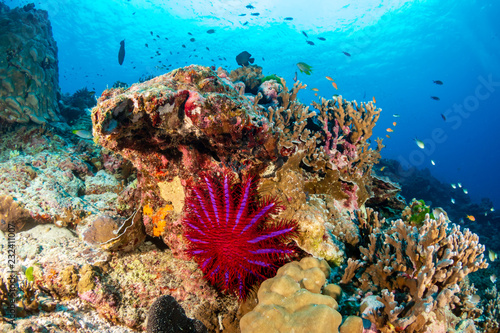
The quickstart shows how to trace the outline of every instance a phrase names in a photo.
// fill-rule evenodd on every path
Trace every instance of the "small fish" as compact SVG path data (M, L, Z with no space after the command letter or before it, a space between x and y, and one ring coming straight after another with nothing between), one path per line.
M467 218L471 221L475 221L476 220L474 216L472 215L466 215L466 219Z
M248 66L250 63L254 63L255 58L251 58L251 54L249 52L245 51L242 52L236 56L236 60L239 66Z
M72 133L80 137L80 138L87 139L91 139L93 134L86 130L73 130Z
M320 90L317 88L313 88L310 90L317 92Z
M493 275L490 275L490 280L492 283L496 283L497 279L497 276L495 274L491 274Z
M146 45L144 46L149 47L147 43L144 44Z
M490 207L490 211L493 212L496 210L492 207L491 209Z
M440 100L440 98L436 96L430 96L431 99L438 101Z
M192 36L193 34L189 32L188 31L188 35Z
M248 24L248 21L245 21L242 25L244 26Z
M387 166L382 166L380 169L380 171L383 171L386 167Z
M205 48L209 51L211 50L207 47Z
M347 52L343 51L342 52L343 54L349 57L351 57L351 54Z
M250 4L245 7L249 9L254 9L255 7Z
M190 41L193 42L195 41L195 38L190 38Z
M150 31L151 36L153 36L153 31Z
M456 185L455 184L451 184L451 187L454 189L456 189Z
M393 133L393 129L389 128L387 128L386 131L391 133L392 131Z
M399 118L401 116L398 114L393 114L393 117Z
M93 96L96 92L94 91L89 91L89 96Z
M318 96L318 93L314 93L315 96Z
M257 12L255 13L251 13L252 16L258 16L261 14Z
M297 72L295 72L295 75L293 79L295 83L297 80Z
M290 21L294 19L291 17L285 17L284 20L287 20Z
M475 294L471 296L469 296L469 301L475 305L477 305L478 304L480 300L480 296L476 294Z
M451 203L454 204L455 204L455 199L451 198Z
M313 42L308 40L308 41L305 42L310 45L315 45Z
M423 143L421 140L420 140L416 138L414 140L418 147L422 149L426 148L425 147L424 141Z
M432 215L433 214L435 218L438 218L440 214L444 214L443 215L448 222L449 220L449 218L447 213L443 208L439 207L435 207L432 211Z
M245 12L244 14L240 14L237 16L246 16Z
M337 90L338 88L336 83L335 82L331 82L333 87Z
M187 48L186 47L183 43L182 46L183 48Z
M463 189L464 194L468 194L468 190L464 188Z
M445 115L441 113L441 116L444 121L448 120L447 119Z
M374 104L375 102L376 104L376 100L375 97L372 98Z
M209 34L211 34L215 33L215 30L214 29L211 29L207 30L208 35Z
M392 123L394 127L395 126L397 125L397 122L394 122Z
M431 163L434 167L435 165L435 161L433 160L431 160Z
M332 78L328 76L326 76L326 79L330 81L334 81L333 78Z
M464 224L464 222L463 218L460 218L459 223L460 224Z
M318 39L322 41L326 41L326 38L322 37L318 37Z
M300 72L305 73L303 74L310 75L312 72L312 66L309 65L303 62L299 62L298 64L297 62L297 67L299 68Z
M458 187L461 188L462 188L462 184L461 183L457 183Z
M443 85L443 82L439 80L435 80L432 82L438 85Z
M496 252L492 251L493 250L488 250L488 254L490 261L494 262L498 257Z
M305 31L301 31L303 35L307 38L308 38L308 36L306 32Z
M387 133L386 136L387 138L391 138L390 137Z
M119 51L118 56L119 65L122 65L124 61L125 53L125 40L122 40L120 43L120 47Z

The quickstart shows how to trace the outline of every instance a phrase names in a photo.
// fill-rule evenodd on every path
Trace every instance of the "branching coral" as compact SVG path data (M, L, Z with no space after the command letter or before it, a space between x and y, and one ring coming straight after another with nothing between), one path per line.
M388 229L375 228L368 238L367 247L360 247L363 262L358 262L356 266L362 267L357 272L359 287L366 292L380 293L378 299L384 305L366 314L367 318L374 322L382 332L393 332L390 328L403 329L407 332L421 332L434 316L433 311L448 306L453 309L460 300L456 295L459 291L458 283L468 274L488 266L483 256L484 247L478 243L478 236L466 229L462 232L459 226L453 225L449 227L444 215L440 214L437 220L432 219L427 215L420 228L405 224L402 220L392 221ZM344 282L353 276L351 268L343 278Z

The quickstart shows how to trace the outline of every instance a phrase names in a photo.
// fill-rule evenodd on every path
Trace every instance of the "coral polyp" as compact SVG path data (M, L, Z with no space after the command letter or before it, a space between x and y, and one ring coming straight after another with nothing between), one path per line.
M272 216L278 213L282 208L275 198L261 199L257 191L258 180L250 177L241 183L235 183L230 175L225 174L218 178L208 174L203 174L200 184L190 188L185 200L186 213L184 219L185 237L189 241L188 252L198 263L206 278L218 289L236 293L240 299L245 299L248 292L255 282L272 276L283 263L295 254L294 246L288 244L297 232L297 224L292 221L274 221Z

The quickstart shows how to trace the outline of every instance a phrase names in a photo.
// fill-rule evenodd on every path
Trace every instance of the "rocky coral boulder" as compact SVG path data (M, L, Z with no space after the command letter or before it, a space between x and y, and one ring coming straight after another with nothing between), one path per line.
M52 34L52 30L47 11L34 9L34 4L27 5L22 8L9 9L5 4L0 3L0 49L0 119L9 122L26 123L30 121L40 124L50 121L59 121L57 101L60 95L59 91L58 74L57 46Z

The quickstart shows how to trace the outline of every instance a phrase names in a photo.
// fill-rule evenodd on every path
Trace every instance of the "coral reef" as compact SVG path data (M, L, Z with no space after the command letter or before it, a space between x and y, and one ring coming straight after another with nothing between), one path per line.
M241 183L235 183L230 175L225 174L221 176L203 175L203 185L191 187L185 200L187 213L183 222L185 229L184 235L189 241L188 252L199 264L207 279L220 289L237 293L240 299L245 299L248 292L253 286L255 282L274 275L276 269L288 259L294 256L294 247L286 244L297 234L297 223L286 221L275 222L271 220L271 216L276 214L282 209L273 197L261 200L258 195L256 188L258 180L250 178Z
M379 293L376 298L379 303L366 309L363 315L372 321L383 332L393 332L392 328L409 332L424 332L426 327L432 323L444 319L443 314L444 309L453 309L460 300L457 294L460 290L458 283L468 274L488 265L483 257L484 247L478 243L478 237L467 229L462 232L457 224L450 226L442 213L435 221L427 215L418 228L399 220L394 220L389 223L376 217L370 217L372 225L368 225L368 218L360 221L365 246L360 246L361 260L349 260L341 281L343 283L352 282L365 293Z
M244 83L245 88L244 92L252 94L257 95L260 86L264 77L262 74L262 67L255 65L248 65L250 66L239 67L235 69L229 73L229 77L234 83L239 81Z
M5 3L0 3L0 19L2 26L0 33L0 120L7 122L27 123L31 121L39 124L59 120L57 102L60 95L59 91L58 74L57 45L53 37L47 11L34 9L34 6L27 5L22 8L10 9Z
M105 90L92 112L94 135L98 143L130 160L139 171L138 188L143 194L144 222L148 236L161 236L166 244L181 256L185 247L180 223L184 213L177 203L172 211L169 207L174 201L182 203L186 191L165 191L164 189L184 187L199 180L200 169L212 173L229 171L241 178L258 175L263 179L258 190L264 196L277 196L286 207L281 216L288 220L297 220L301 232L296 241L303 250L339 265L344 258L342 241L346 239L355 242L357 230L353 222L353 212L362 207L369 198L374 197L374 204L385 202L401 208L401 202L394 199L400 189L388 181L378 178L375 185L383 185L377 193L372 192L372 165L379 159L379 151L383 146L379 140L376 150L369 148L369 139L380 112L372 103L362 104L347 102L340 97L333 101L323 100L315 105L317 114L298 101L297 93L306 86L297 83L289 90L285 81L264 81L266 95L273 103L266 108L261 106L262 95L242 95L237 83L229 82L227 73L220 69L216 72L207 67L192 65L129 87ZM256 73L256 87L261 85L261 75L256 65L237 69L228 76L235 80L253 76L246 72Z
M330 268L326 262L312 257L307 257L298 262L291 262L281 267L275 277L265 280L261 285L258 292L259 303L253 310L242 317L240 321L241 333L260 332L337 332L342 320L341 315L336 311L338 307L337 301L327 293L330 288L325 285L330 274Z

